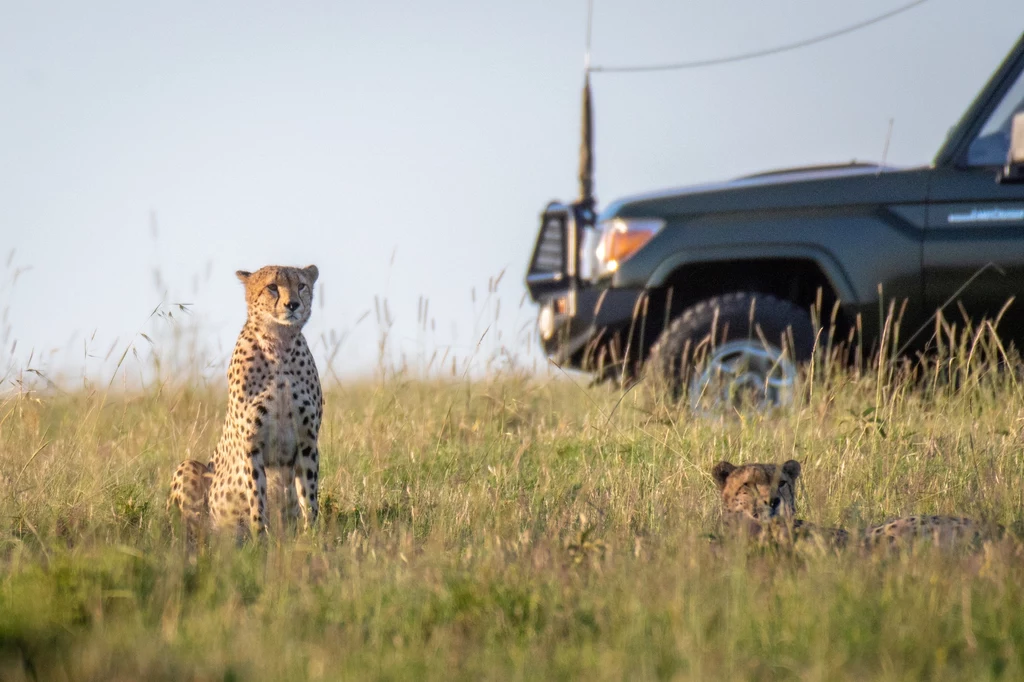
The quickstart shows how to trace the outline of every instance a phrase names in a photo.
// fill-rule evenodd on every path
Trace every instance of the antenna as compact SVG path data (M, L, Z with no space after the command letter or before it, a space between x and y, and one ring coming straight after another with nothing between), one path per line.
M592 33L593 5L593 0L588 0L587 7L587 14L586 35L585 44L584 67L585 73L589 73L591 69L591 55Z
M594 206L593 187L594 166L593 161L593 123L590 82L590 54L592 27L593 0L588 0L586 44L584 60L584 84L582 102L581 138L579 164L579 203L589 209Z
M886 165L887 155L889 149L894 123L894 118L890 118L888 122L888 127L886 135L879 167L879 172L881 172L882 168Z

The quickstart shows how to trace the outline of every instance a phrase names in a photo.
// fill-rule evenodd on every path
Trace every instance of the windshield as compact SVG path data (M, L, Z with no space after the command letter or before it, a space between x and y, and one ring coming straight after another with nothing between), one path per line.
M976 138L972 142L969 148L967 160L969 166L1001 166L1005 164L1009 148L1011 122L1014 114L1024 110L1024 71L1022 71L1011 88L1007 91L999 105L995 108Z

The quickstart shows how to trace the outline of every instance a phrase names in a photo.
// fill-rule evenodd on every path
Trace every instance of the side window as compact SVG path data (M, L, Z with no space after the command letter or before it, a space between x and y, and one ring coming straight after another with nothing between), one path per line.
M1005 94L1002 100L992 113L968 149L967 162L969 166L1001 166L1005 163L1009 147L1011 122L1014 114L1024 110L1024 70L1018 76L1016 81Z

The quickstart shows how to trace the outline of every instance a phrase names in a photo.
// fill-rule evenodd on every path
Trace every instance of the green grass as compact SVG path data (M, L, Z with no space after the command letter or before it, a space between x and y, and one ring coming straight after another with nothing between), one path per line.
M836 371L819 360L797 408L781 414L696 421L643 386L626 394L567 381L504 376L472 383L394 379L329 387L322 430L322 524L313 535L271 539L263 546L210 545L191 561L164 506L169 475L180 459L208 459L219 434L225 395L167 384L124 395L111 391L9 395L0 405L0 679L94 680L481 679L801 679L1021 679L1024 675L1024 558L1015 540L1024 525L1024 393L1016 375L961 349L913 372L898 364L862 373ZM708 472L717 460L781 462L792 457L804 464L797 510L812 522L853 528L909 513L952 513L992 519L1010 528L1010 539L975 552L919 548L899 554L748 547L721 537L717 494Z

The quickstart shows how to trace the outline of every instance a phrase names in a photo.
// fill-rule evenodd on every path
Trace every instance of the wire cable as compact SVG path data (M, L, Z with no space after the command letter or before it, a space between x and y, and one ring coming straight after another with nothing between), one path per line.
M588 73L591 71L591 51L593 16L593 0L588 0L587 15L586 40L584 64L584 71Z
M684 62L648 65L622 66L591 66L589 72L612 73L627 73L654 72L689 69L723 64L753 59L777 54L809 46L848 34L888 19L927 2L927 0L915 0L888 12L837 30L795 42L756 51L716 58Z

